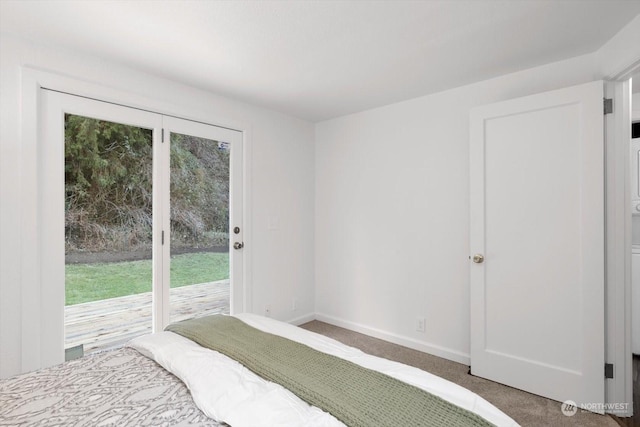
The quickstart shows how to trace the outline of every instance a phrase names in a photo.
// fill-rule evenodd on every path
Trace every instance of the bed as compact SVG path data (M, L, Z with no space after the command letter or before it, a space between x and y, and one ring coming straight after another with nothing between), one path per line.
M341 395L333 401L339 405L328 412L308 403L325 400L313 400L324 387L320 382L305 392L298 389L298 377L288 372L283 376L293 380L283 386L270 376L273 367L262 360L262 352L249 349L243 355L232 355L259 372L251 363L253 359L267 370L260 377L243 364L224 354L227 348L217 351L198 344L201 332L185 333L179 324L173 330L137 337L123 348L93 355L52 367L0 381L0 426L108 426L231 426L235 427L284 426L323 426L368 425L373 423L343 417L342 406L351 408ZM370 355L326 337L294 326L252 314L241 314L233 317L223 316L227 322L232 321L253 333L262 334L268 339L285 340L295 347L285 348L278 342L282 354L296 354L282 363L292 366L308 356L295 353L297 348L316 353L321 358L312 371L330 370L319 375L319 381L330 376L337 366L352 365L382 381L393 381L403 388L415 388L471 418L478 419L488 425L511 427L518 424L495 407L474 393L448 381L412 367ZM234 330L229 333L231 345L243 348L253 343L240 343ZM374 393L374 410L382 411L378 416L382 420L387 412L381 399L378 405ZM428 421L432 425L451 424L435 415ZM339 382L343 374L341 370L330 382ZM397 406L408 400L394 401L392 395L390 405ZM393 416L404 415L406 409ZM408 425L401 421L392 425ZM252 334L249 341L258 341Z

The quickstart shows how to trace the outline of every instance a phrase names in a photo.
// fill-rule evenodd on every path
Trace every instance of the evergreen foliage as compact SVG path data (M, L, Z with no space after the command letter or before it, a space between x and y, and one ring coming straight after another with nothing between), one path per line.
M228 233L229 223L228 209L229 203L229 152L224 145L207 139L172 133L171 144L171 187L171 235L173 245L180 244L197 245L219 240L219 235Z
M150 246L152 234L152 185L153 171L151 130L74 115L67 114L65 118L65 180L66 250L110 251L135 250ZM215 141L183 135L171 134L171 233L173 246L198 247L225 244L228 229L229 173L229 151Z

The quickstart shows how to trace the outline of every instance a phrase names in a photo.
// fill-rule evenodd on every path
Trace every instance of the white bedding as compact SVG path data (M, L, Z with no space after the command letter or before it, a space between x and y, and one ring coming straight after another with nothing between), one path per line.
M191 391L195 403L207 415L219 421L223 421L235 427L284 426L344 426L341 422L329 414L307 404L279 385L264 380L235 361L217 352L205 348L179 335L169 332L162 332L133 339L128 345L154 360L183 381ZM251 314L238 314L237 318L260 330L302 343L319 351L339 357L370 369L378 371L427 391L461 407L476 413L497 426L513 427L518 425L515 421L476 394L460 386L416 368L370 355L329 338L279 321Z

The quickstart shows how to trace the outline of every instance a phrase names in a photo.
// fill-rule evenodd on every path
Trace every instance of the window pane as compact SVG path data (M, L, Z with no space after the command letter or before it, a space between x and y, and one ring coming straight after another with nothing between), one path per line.
M225 143L187 135L171 133L170 160L171 169L170 182L171 263L170 270L170 322L217 313L229 313L229 158L229 146Z
M83 344L85 353L120 345L134 336L151 331L152 235L152 130L79 116L67 114L65 118L65 295L65 349Z

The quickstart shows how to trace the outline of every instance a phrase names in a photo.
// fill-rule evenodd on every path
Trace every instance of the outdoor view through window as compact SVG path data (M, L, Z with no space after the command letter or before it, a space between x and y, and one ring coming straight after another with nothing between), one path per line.
M153 157L152 130L74 115L66 114L65 119L65 346L69 354L82 354L122 345L130 338L152 331L152 270L153 202ZM170 173L170 320L174 321L218 312L229 313L229 150L226 144L201 138L171 133L169 170L160 173Z

